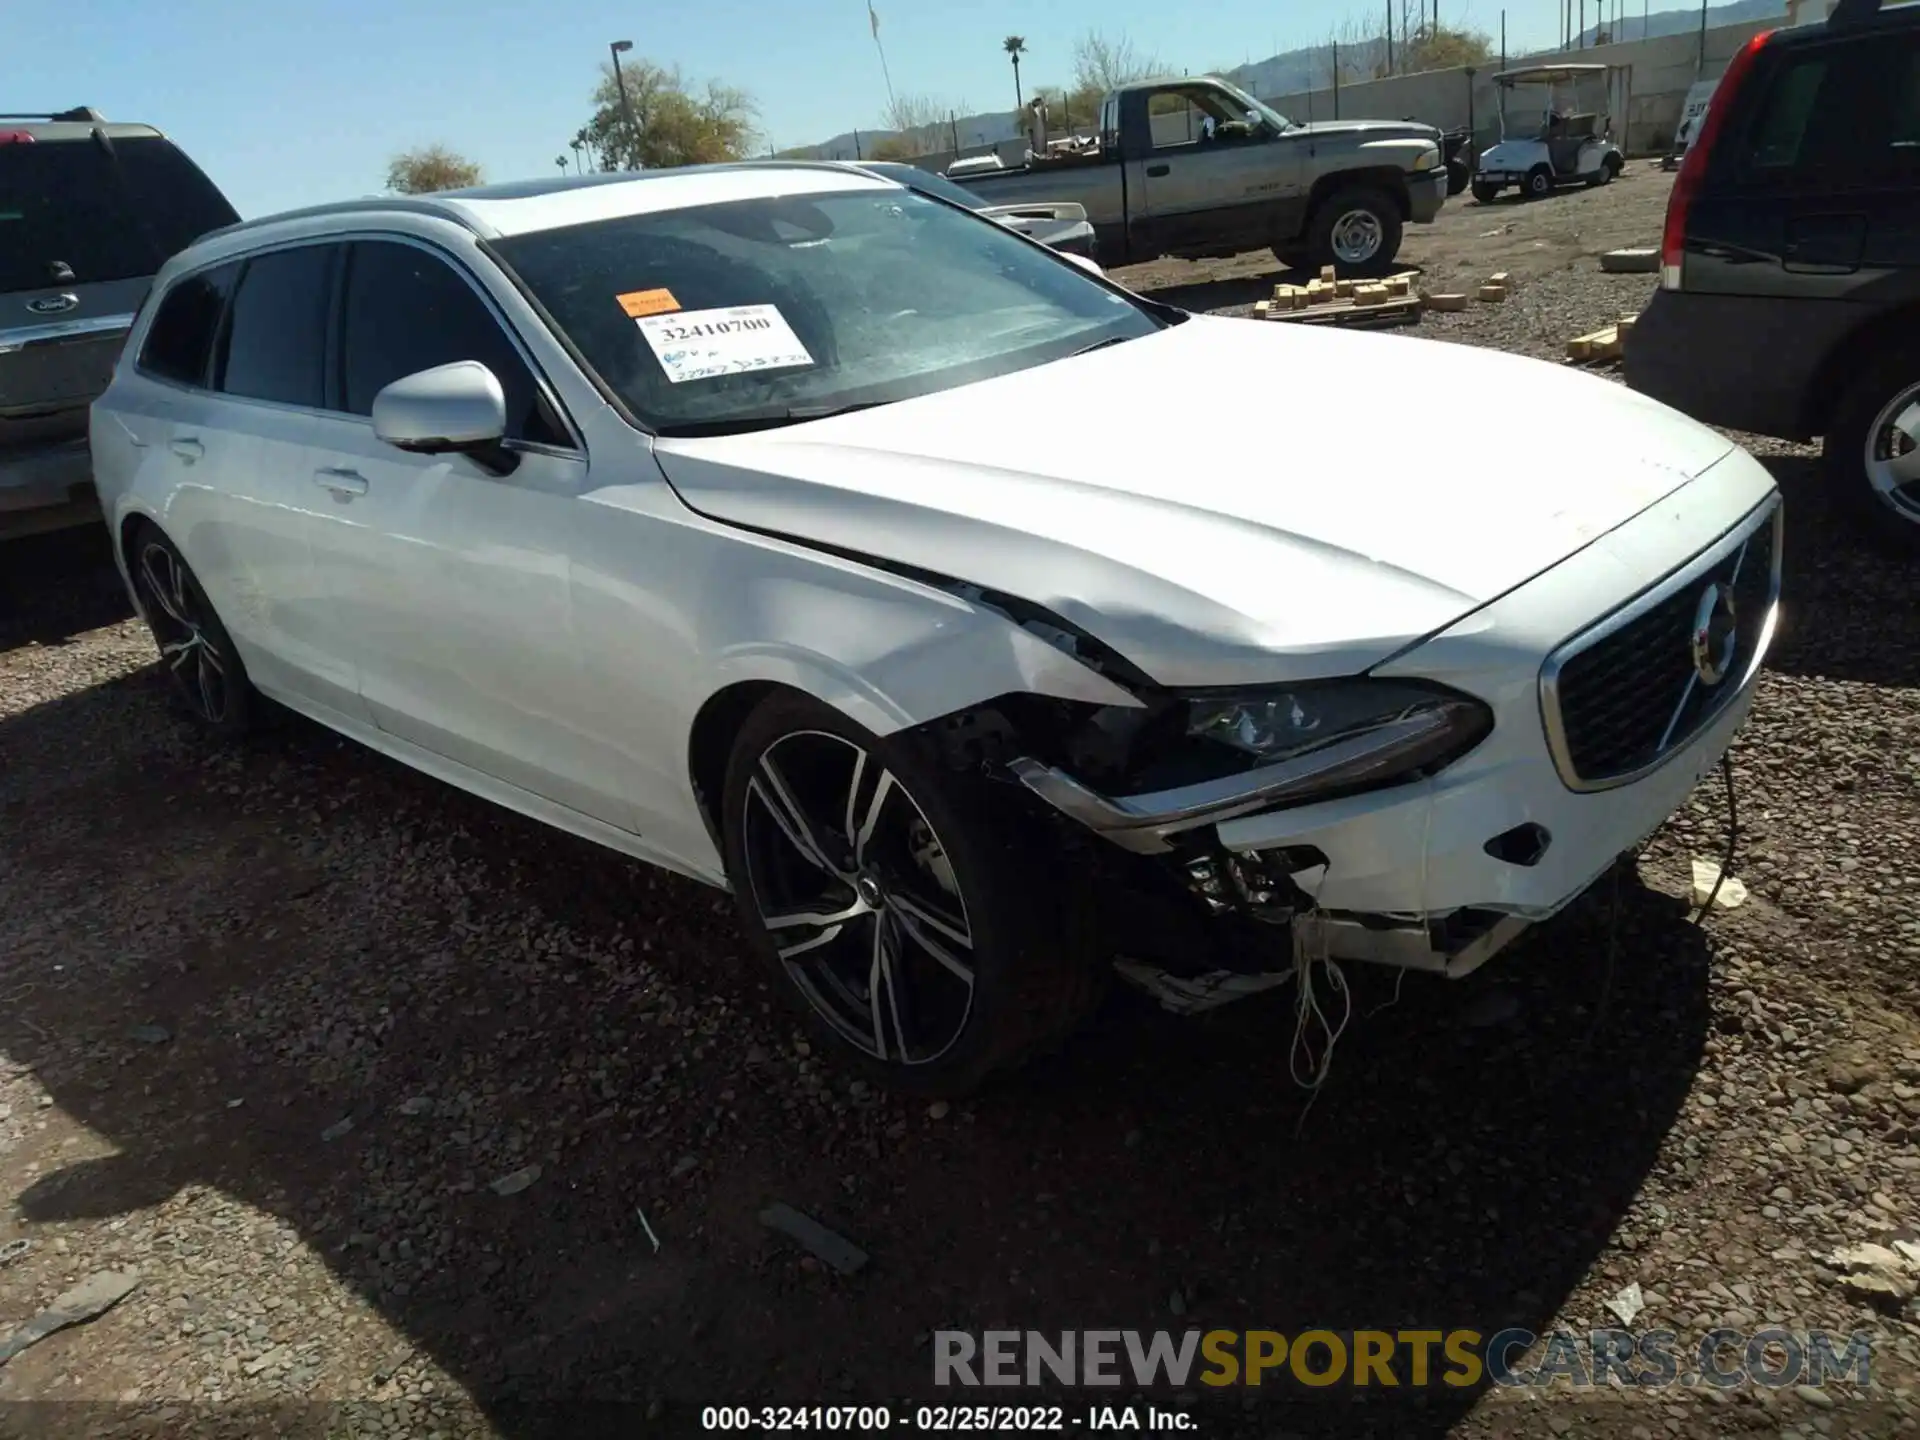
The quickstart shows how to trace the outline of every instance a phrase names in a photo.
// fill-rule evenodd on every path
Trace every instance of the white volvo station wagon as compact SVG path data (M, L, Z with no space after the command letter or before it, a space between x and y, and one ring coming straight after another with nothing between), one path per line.
M1113 963L1173 1004L1294 973L1303 955L1461 974L1578 895L1673 812L1743 723L1777 615L1781 507L1767 471L1720 435L1623 388L1531 360L1429 341L1195 316L1138 297L996 223L875 176L833 166L740 165L349 202L238 225L200 240L162 270L91 423L92 456L123 570L183 701L215 732L242 732L266 698L511 809L734 893L754 950L821 1034L895 1086L955 1093L1072 1028ZM1426 398L1466 385L1516 398L1517 444L1449 447L1426 419Z

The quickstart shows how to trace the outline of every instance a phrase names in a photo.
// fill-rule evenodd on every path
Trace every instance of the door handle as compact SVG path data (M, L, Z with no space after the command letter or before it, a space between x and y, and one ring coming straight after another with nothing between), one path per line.
M169 442L169 447L174 454L189 465L204 456L204 446L196 439L183 437L174 439Z
M1170 173L1170 164L1162 162L1147 165L1145 173L1149 177L1164 177Z
M341 498L367 494L369 486L365 477L350 469L338 468L323 468L314 473L314 482Z

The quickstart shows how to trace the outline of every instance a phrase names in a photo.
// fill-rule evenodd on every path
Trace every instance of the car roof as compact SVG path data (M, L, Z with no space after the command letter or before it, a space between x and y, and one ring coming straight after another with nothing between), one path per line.
M285 211L224 228L196 243L267 231L298 221L336 218L345 229L356 219L396 213L423 215L452 221L486 238L500 238L613 218L740 200L899 187L893 181L854 166L822 162L772 160L514 181L414 196L378 195Z

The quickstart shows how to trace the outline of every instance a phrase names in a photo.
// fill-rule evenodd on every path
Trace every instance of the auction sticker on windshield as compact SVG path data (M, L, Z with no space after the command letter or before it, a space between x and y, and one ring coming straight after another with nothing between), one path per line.
M634 321L672 384L717 376L785 367L812 365L814 360L775 304L752 305L645 316Z

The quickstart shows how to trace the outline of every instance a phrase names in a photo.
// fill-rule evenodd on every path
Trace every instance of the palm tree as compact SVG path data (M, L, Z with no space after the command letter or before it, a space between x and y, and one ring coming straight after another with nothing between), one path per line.
M1003 50L1009 55L1013 68L1016 87L1016 110L1024 108L1019 75L1020 58L1026 47L1023 36L1011 35L1003 39Z

